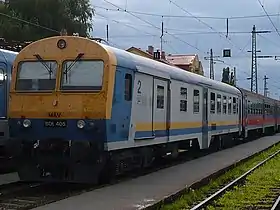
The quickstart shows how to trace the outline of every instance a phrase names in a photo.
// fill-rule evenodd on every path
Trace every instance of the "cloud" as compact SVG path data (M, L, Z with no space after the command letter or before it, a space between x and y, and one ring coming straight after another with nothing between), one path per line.
M111 44L124 49L134 46L139 48L146 49L148 45L152 45L156 48L160 48L161 21L163 21L165 30L163 48L168 53L177 53L184 54L197 53L202 61L206 75L209 75L209 61L204 60L204 56L210 56L206 53L212 48L215 55L222 56L222 49L229 48L232 50L232 58L220 58L227 64L219 63L215 64L215 76L218 81L221 77L221 71L225 66L237 67L238 86L250 88L250 81L245 79L251 75L251 54L247 52L251 47L251 35L252 27L255 23L257 30L269 30L273 33L259 34L257 37L257 48L261 50L260 55L280 55L280 37L276 32L259 3L257 0L237 0L233 1L215 0L210 1L200 0L195 1L173 0L149 1L151 0L108 0L111 4L103 0L96 0L91 2L95 6L96 12L94 23L94 30L92 36L106 38L106 24L109 24L109 40ZM263 89L263 78L266 74L269 78L268 85L272 96L277 97L280 76L279 72L280 62L273 59L258 59L258 82L259 90ZM277 0L259 0L263 4L268 14L278 14L280 11L280 2ZM226 19L200 18L172 17L167 16L190 16L190 13L195 16L204 17L220 17L229 18L229 39L225 39L226 27ZM272 16L271 18L274 24L278 27L280 23L279 16ZM264 15L264 17L244 18L237 18L233 19L230 17L243 16L255 16L258 15ZM130 10L142 13L158 14L159 16L135 13L128 14ZM120 8L128 10L128 12L118 11L111 11L117 9L113 4ZM189 47L188 43L193 46ZM161 15L165 15L162 19Z

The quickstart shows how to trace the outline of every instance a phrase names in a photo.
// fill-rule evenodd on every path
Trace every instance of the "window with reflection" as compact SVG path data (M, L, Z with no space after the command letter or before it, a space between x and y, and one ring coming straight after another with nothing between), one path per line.
M5 77L5 73L4 69L0 68L0 85L2 85L4 81Z
M16 84L16 90L21 91L50 91L55 89L56 81L56 77L58 65L57 62L53 61L28 61L24 62L21 62L18 67L17 77Z
M102 61L101 61L79 60L81 61L65 61L63 64L62 78L61 89L64 90L81 90L100 91L102 88L104 69L104 65L103 61Z
M181 88L180 91L180 111L185 112L187 112L187 88Z
M200 107L200 101L199 94L200 96L199 91L199 90L194 89L196 90L193 91L193 112L195 113L199 113Z
M159 85L157 85L157 108L160 109L164 109L164 87Z
M217 113L220 114L221 114L222 108L221 104L222 106L221 96L219 93L217 96Z

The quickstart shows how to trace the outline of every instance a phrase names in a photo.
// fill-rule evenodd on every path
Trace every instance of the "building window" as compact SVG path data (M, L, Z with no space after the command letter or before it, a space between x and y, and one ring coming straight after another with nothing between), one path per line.
M125 88L124 92L125 100L127 101L131 101L132 99L132 75L130 74L126 74L125 77Z
M187 112L187 88L181 88L180 93L181 97L180 102L180 111Z
M163 86L159 86L158 84L157 89L157 108L160 109L164 109L164 88Z
M215 114L215 93L211 92L210 96L210 100L211 106L210 113Z
M236 97L233 97L233 114L236 114L237 112L237 102Z
M199 108L200 110L199 104L200 100L199 95L199 90L194 90L193 93L193 112L195 113L199 113Z
M225 96L223 96L223 114L227 114L227 97Z
M217 114L221 114L221 108L222 110L221 105L221 96L219 93L217 96Z
M231 114L232 110L232 97L229 97L228 104L228 114Z

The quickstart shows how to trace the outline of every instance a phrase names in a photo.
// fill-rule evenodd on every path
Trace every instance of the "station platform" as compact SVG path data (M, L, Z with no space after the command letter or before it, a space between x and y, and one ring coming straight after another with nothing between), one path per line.
M251 155L264 149L280 141L280 134L276 134L275 136L264 137L260 139L218 152L162 170L143 176L99 189L76 196L43 206L34 209L39 210L55 210L59 209L76 210L123 210L142 209L146 206L156 202L204 178Z

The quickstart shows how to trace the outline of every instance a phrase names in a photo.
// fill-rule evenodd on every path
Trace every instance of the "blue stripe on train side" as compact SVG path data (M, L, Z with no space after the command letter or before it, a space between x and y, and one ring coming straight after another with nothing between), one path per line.
M53 138L60 138L66 140L75 140L79 141L92 140L101 140L106 141L106 120L91 120L95 123L94 128L90 128L86 126L84 129L79 129L77 126L77 121L80 119L75 119L67 120L67 127L63 128L55 127L57 128L48 127L44 127L44 119L30 119L32 124L30 128L24 128L22 125L23 119L9 119L10 135L11 138L24 139L30 141L37 140L41 140Z

